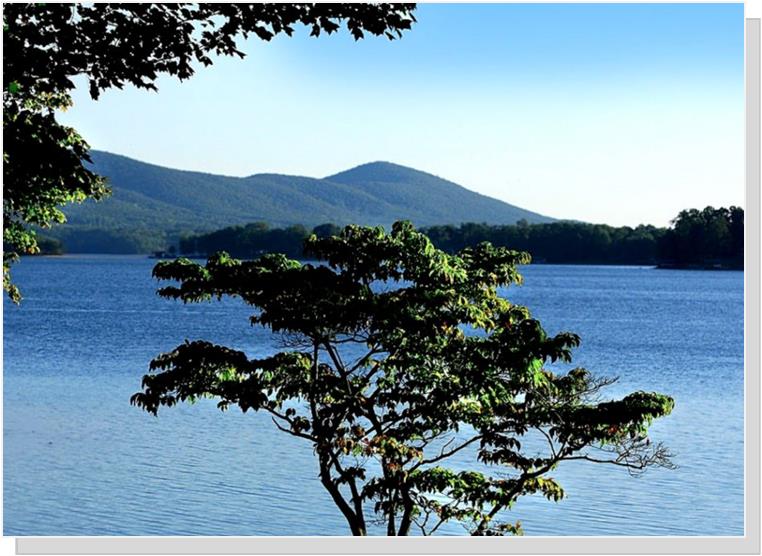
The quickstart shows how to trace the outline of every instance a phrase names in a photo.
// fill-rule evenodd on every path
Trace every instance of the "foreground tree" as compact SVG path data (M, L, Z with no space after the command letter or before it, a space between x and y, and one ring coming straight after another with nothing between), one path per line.
M33 226L45 227L66 221L61 205L90 198L100 199L109 193L104 179L87 169L89 146L75 129L59 124L55 112L71 107L75 76L86 76L91 97L97 99L103 90L128 85L155 91L158 76L165 73L183 80L193 76L195 65L212 65L212 55L244 56L235 41L252 35L268 41L282 32L290 36L296 25L308 26L313 36L337 31L343 24L357 40L368 34L397 38L413 24L413 4L88 4L3 3L3 188L4 230L3 287L13 301L20 301L20 292L10 279L10 266L20 254L38 252Z
M365 535L372 520L382 520L389 535L432 534L447 521L460 521L474 535L520 533L520 525L503 521L504 512L522 495L539 492L556 502L564 496L563 488L549 475L562 461L579 460L617 465L638 473L651 465L671 466L666 448L647 439L647 427L652 420L670 413L674 400L662 394L637 392L615 401L597 401L598 391L610 382L579 368L558 375L543 367L546 362L569 361L579 338L570 332L549 337L525 307L514 305L498 295L498 288L521 281L516 265L528 262L528 255L483 243L452 256L438 250L409 223L396 223L390 235L381 228L348 226L337 237L309 237L304 248L327 265L302 264L280 255L267 255L253 261L238 261L220 252L203 266L184 259L156 264L155 277L180 282L160 289L160 295L190 303L231 295L256 308L251 321L282 335L289 349L262 359L250 359L245 353L203 341L187 342L153 360L141 390L130 401L156 415L159 408L202 397L216 397L220 410L236 404L241 410L267 411L280 430L313 444L320 479L355 535ZM457 454L471 459L467 469L445 466Z

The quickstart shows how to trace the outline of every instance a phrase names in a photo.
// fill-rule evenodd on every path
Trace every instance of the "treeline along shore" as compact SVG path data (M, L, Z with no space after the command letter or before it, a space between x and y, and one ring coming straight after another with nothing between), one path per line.
M666 268L723 269L742 269L744 248L744 210L733 206L727 208L683 209L667 228L651 226L623 227L568 221L533 224L521 221L513 225L492 225L481 223L465 223L458 225L440 225L421 228L438 248L452 253L487 240L494 245L530 252L534 263L574 264L651 265ZM327 223L311 228L300 225L273 227L261 221L249 224L233 226L206 233L180 235L173 241L147 243L142 249L107 251L86 248L84 252L156 252L156 256L169 257L178 255L205 257L217 251L226 251L236 258L252 258L268 252L279 252L293 258L303 258L303 240L313 233L320 237L338 234L342 228L335 224ZM40 243L43 254L59 254L65 252L82 252L81 243L97 238L99 245L106 241L113 246L119 244L119 238L111 237L113 231L105 237L92 230L89 236L78 234L78 242L63 242L43 237Z
M706 268L743 269L743 247L744 211L739 207L719 208L708 207L703 210L683 210L667 229L652 226L622 227L566 221L531 225L522 220L514 225L492 225L472 223L421 228L438 248L451 252L486 241L496 245L529 252L535 263L578 264L658 265L667 268ZM302 241L312 233L320 237L336 234L342 229L335 224L324 224L309 230L303 226L292 226L285 228L270 228L266 223L255 223L244 226L232 226L211 233L182 238L176 254L204 256L223 250L238 258L251 258L267 252L280 252L295 258L303 257Z

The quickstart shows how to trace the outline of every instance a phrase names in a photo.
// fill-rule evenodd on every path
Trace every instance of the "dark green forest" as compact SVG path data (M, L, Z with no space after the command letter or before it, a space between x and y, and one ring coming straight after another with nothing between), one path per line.
M668 229L651 226L622 227L574 222L561 222L534 224L521 221L515 225L490 225L482 223L426 227L421 229L439 249L452 253L485 241L493 244L531 253L534 263L655 265L680 268L743 268L743 250L744 210L738 207L720 208L708 207L702 210L693 209L681 211ZM271 228L265 223L260 222L241 226L228 227L208 234L195 235L180 239L177 252L181 254L207 256L218 251L226 251L236 258L252 258L268 252L280 252L292 257L303 257L302 243L312 232L322 238L336 233L341 229L335 224L323 224L310 230L300 225L283 228Z
M515 222L523 218L530 222L549 222L553 219L474 192L458 184L422 171L386 162L368 163L330 176L318 178L265 173L240 178L167 168L100 151L92 151L92 170L106 177L113 194L107 199L68 205L65 210L68 225L52 228L48 233L59 237L65 228L115 230L128 228L152 231L155 236L181 231L206 233L228 226L263 221L279 227L301 224L312 227L327 221L343 225L351 223L389 226L396 220L410 220L420 226L466 221L475 213L483 221L493 224Z
M744 232L744 210L738 207L720 208L707 207L703 210L691 209L681 211L668 228L641 225L634 228L574 222L563 222L532 224L520 222L516 225L498 226L470 223L459 226L433 226L423 230L439 248L451 252L486 241L498 246L504 246L531 253L534 262L562 264L606 264L659 265L665 267L694 268L743 268Z
M657 265L667 268L715 268L742 269L744 246L744 209L732 206L728 208L689 209L681 211L668 228L649 226L623 227L567 221L530 224L523 220L514 225L491 225L483 223L432 226L420 228L438 248L450 253L487 241L492 244L530 253L534 263L573 264ZM210 233L198 234L160 233L147 229L124 229L106 230L82 227L70 227L58 238L40 236L41 254L60 254L64 252L133 253L161 252L168 257L175 254L205 256L224 250L237 258L253 258L265 253L278 252L294 258L304 258L302 246L305 239L314 233L319 237L334 235L342 229L339 225L328 223L311 228L301 225L274 227L265 222L256 222L245 225L230 226Z
M321 237L339 232L340 228L332 224L321 225L311 231L301 225L290 226L286 228L270 228L268 224L263 222L258 222L242 226L232 226L207 234L193 236L181 239L179 243L179 254L188 255L200 255L207 256L219 251L225 251L236 258L254 258L265 253L282 253L289 257L300 258L304 256L303 249L303 241L313 233L320 233Z

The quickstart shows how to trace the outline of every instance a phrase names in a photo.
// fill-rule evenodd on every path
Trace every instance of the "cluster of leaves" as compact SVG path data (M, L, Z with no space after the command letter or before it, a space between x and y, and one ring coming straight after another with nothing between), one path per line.
M102 91L112 87L121 88L126 84L155 91L155 80L160 73L187 79L194 74L194 64L211 65L211 55L245 57L236 44L236 39L254 36L266 41L281 33L292 36L295 24L307 26L313 36L338 31L343 23L356 39L362 39L366 33L396 38L412 26L414 4L133 4L12 4L4 7L4 79L17 91L33 91L38 94L56 95L73 88L72 76L87 76L91 96L97 99Z
M3 68L4 148L3 153L4 209L3 242L12 248L3 254L3 287L17 303L21 294L10 278L10 266L22 253L34 253L38 249L32 225L46 227L66 220L59 206L92 198L97 200L109 193L104 179L88 170L82 163L89 162L88 145L75 130L56 121L56 111L70 107L75 76L87 77L90 95L96 100L104 89L129 85L154 91L156 78L163 73L185 80L194 74L194 65L210 66L213 55L245 56L236 46L236 39L254 36L267 41L281 33L292 35L295 25L306 25L314 36L337 31L343 23L357 40L367 33L396 38L413 23L413 4L131 4L77 3L69 4L19 3L3 5Z
M449 521L458 521L475 535L519 533L521 525L502 521L502 515L522 494L541 493L553 501L563 498L563 488L548 475L561 461L580 459L617 464L637 473L650 465L671 465L666 450L646 437L649 422L671 412L674 400L663 394L636 392L620 400L599 402L595 396L609 381L595 378L583 368L555 375L544 364L569 360L580 339L570 332L549 336L525 307L512 304L499 294L499 288L522 282L516 266L530 261L527 254L483 243L451 255L439 250L408 222L398 222L387 235L382 228L347 226L338 236L308 238L304 249L326 264L304 264L273 253L252 261L240 261L220 252L202 266L186 259L158 263L153 275L174 283L159 290L162 296L191 303L231 295L256 309L250 320L283 335L290 349L263 359L249 359L245 353L202 341L188 342L156 358L131 402L156 415L159 408L205 396L216 397L221 409L232 405L270 413L278 429L312 443L319 463L320 478L355 535L364 535L372 518L385 524L388 535L406 535L416 528L428 535ZM443 466L458 453L471 456L472 468L464 471Z
M4 106L3 121L4 142L3 157L3 242L5 247L3 255L3 287L15 303L20 300L20 290L10 281L10 265L17 260L20 254L33 254L39 252L35 233L30 224L46 228L52 224L65 222L65 216L59 206L69 202L80 202L89 197L100 200L108 191L104 179L96 175L82 165L82 160L88 160L88 145L74 129L56 122L55 111L67 108L72 102L67 94L23 94L15 82L5 83L3 95Z

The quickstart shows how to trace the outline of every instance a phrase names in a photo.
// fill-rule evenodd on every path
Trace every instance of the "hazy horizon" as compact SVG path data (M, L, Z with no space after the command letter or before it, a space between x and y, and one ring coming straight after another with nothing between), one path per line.
M552 217L615 225L666 224L684 207L743 205L744 106L743 101L743 4L432 5L424 4L416 12L418 23L398 41L370 38L355 43L346 31L314 40L302 28L292 37L278 37L269 44L252 40L241 43L247 59L217 59L186 82L160 78L158 94L131 88L107 91L98 102L91 101L81 83L74 95L75 106L60 118L80 130L93 148L172 168L235 176L270 173L323 177L372 161L387 161L433 174L485 195Z

